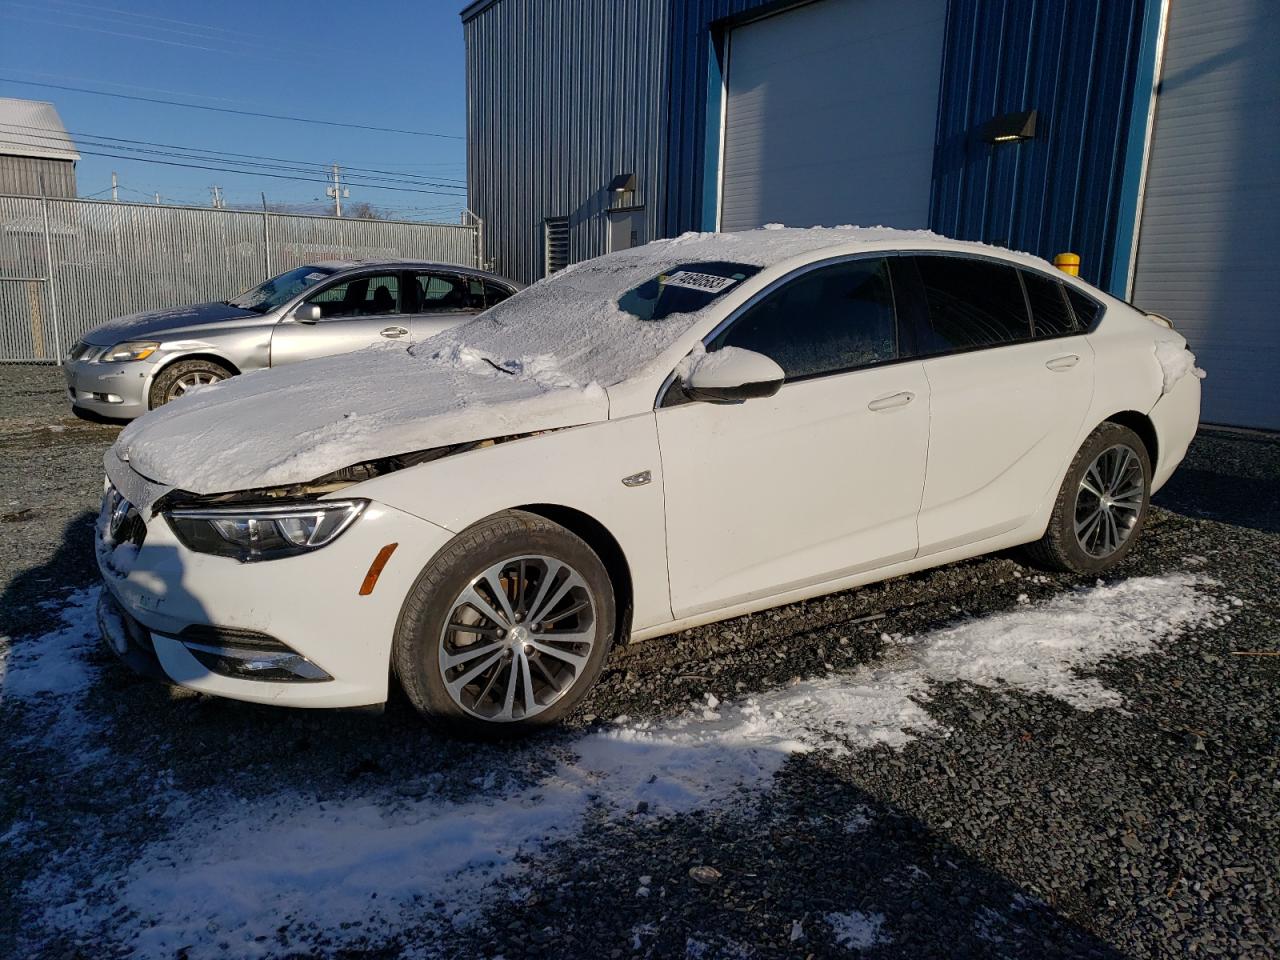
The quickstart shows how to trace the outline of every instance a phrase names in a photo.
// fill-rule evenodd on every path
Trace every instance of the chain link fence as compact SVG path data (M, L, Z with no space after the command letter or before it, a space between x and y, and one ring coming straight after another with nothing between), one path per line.
M332 259L404 257L475 267L480 260L480 226L348 219L273 213L0 195L0 361L57 361L81 335L105 320L135 312L227 299L267 278L303 264Z

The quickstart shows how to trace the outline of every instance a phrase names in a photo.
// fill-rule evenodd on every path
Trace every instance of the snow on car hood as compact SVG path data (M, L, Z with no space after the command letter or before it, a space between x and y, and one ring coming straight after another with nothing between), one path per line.
M827 246L937 237L933 233L882 228L768 228L731 234L688 234L577 264L535 284L468 323L411 347L375 346L359 352L239 376L185 396L138 419L123 431L107 460L127 459L134 471L159 484L202 495L306 482L355 463L444 445L601 421L609 417L607 387L644 374L717 300L695 310L649 321L619 307L619 299L640 285L685 264L720 261L763 267Z
M161 485L202 495L305 482L355 463L444 445L607 420L608 396L598 385L564 387L527 375L502 373L473 355L459 355L448 361L411 356L403 347L379 345L351 354L246 374L197 391L137 419L122 432L107 459L125 458L135 472Z

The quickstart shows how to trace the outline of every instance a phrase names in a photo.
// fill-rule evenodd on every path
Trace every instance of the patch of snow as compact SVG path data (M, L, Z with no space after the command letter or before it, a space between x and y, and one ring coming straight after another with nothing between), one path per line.
M84 655L99 642L96 613L99 592L96 588L72 593L63 604L62 627L41 637L18 639L0 635L0 703L12 698L35 702L47 698L77 698L87 690L95 672L85 661Z
M704 719L710 700L676 721L615 723L572 740L549 774L530 787L494 781L492 790L462 802L400 791L321 802L304 791L284 791L262 802L229 804L217 790L193 797L174 830L146 847L123 873L101 865L90 882L52 870L24 891L30 902L48 904L45 924L89 939L122 928L137 956L168 956L185 947L192 959L227 955L220 944L231 943L237 956L263 956L275 949L274 932L284 923L300 935L323 930L327 950L386 938L412 920L464 928L480 919L502 893L537 873L529 861L603 816L628 818L642 801L654 819L754 801L791 755L818 750L840 752L880 745L900 747L921 731L944 732L924 709L933 683L961 680L988 686L1003 684L1058 697L1082 709L1120 706L1122 697L1082 673L1109 656L1147 654L1161 641L1213 619L1219 608L1199 576L1146 577L1068 594L1047 602L900 641L895 664L807 681L734 703L721 703ZM853 945L880 935L872 916L845 914L835 923ZM53 657L69 643L46 638L38 649ZM652 926L632 930L636 950ZM494 754L493 764L510 763L509 754ZM48 690L53 679L28 684Z
M890 942L890 938L882 931L886 918L882 913L863 913L855 910L845 913L828 913L825 918L836 944L848 950L864 951L876 946Z
M1157 341L1154 347L1156 358L1161 368L1163 377L1162 390L1163 395L1169 393L1177 382L1189 374L1201 379L1206 377L1205 371L1196 366L1196 357L1186 346L1183 340L1174 340L1165 338Z
M34 738L76 748L75 761L81 764L90 762L95 756L77 745L91 730L91 722L82 714L82 700L96 676L96 670L87 660L87 656L101 641L96 615L99 588L71 592L62 605L62 624L52 632L33 638L0 637L0 703L21 702L39 715L40 720L27 725L34 733L28 735L5 733L6 742L11 747L30 742Z

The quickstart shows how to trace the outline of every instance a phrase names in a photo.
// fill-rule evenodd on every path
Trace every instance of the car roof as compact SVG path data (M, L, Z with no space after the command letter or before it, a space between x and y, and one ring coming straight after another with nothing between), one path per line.
M518 288L523 286L515 281L492 272L465 265L410 258L382 257L376 258L334 259L311 262L307 266L342 272L350 270L384 267L429 269L434 270L464 272L468 274L497 281Z

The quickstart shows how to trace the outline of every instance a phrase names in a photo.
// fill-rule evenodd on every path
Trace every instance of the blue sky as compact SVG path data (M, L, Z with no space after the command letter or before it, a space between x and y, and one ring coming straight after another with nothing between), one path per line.
M405 191L382 190L350 180L350 203L365 201L384 211L412 218L455 219L464 202L460 192L465 176L465 92L463 35L458 15L464 0L421 0L417 3L251 0L225 0L219 3L164 3L153 0L0 0L0 79L0 96L52 101L84 154L76 170L80 194L106 196L112 170L119 172L122 199L145 200L159 192L167 202L209 204L211 184L220 184L230 204L259 204L262 190L272 202L305 203L324 199L324 184L162 165L91 155L87 151L128 153L113 146L89 146L83 140L106 137L301 161L305 171L260 170L321 179L328 163L387 171L363 176L400 178ZM396 134L242 116L112 98L9 82L17 79L219 107L444 134L454 138ZM205 161L159 156L173 162L198 163ZM236 166L230 158L210 165Z

